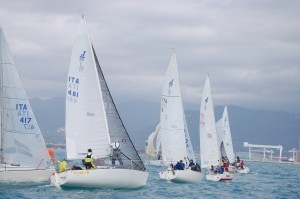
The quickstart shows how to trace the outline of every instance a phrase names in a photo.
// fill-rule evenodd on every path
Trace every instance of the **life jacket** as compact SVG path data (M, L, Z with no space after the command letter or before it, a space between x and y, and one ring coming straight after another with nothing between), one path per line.
M59 172L63 172L67 170L67 162L65 160L61 161L58 160L59 168Z
M83 160L88 163L93 162L92 156L92 152L91 154L87 154L85 159Z
M93 162L92 156L92 152L89 156L88 153L86 157L84 160L85 163L91 163L92 167L95 168L96 168L96 166Z
M113 150L120 150L120 143L118 142L114 142L114 145ZM118 147L117 145L118 143Z

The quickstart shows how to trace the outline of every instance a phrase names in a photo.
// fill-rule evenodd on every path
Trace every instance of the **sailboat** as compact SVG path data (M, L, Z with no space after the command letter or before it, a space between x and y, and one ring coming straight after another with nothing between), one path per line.
M65 120L66 124L65 128L66 132L66 151L68 160L78 160L86 158L87 149L92 149L93 153L97 158L97 168L88 170L68 170L64 172L54 173L51 177L51 182L59 188L72 187L95 188L137 188L145 185L149 174L146 169L131 140L126 130L114 103L103 74L92 44L90 39L84 15L82 16L72 52L67 84L66 103L66 116ZM113 166L110 161L111 152L110 143L119 142L120 144L123 164Z
M1 128L0 131L0 181L4 181L8 182L12 181L19 182L33 182L46 181L54 171L44 140L30 105L15 65L4 34L1 25L0 28L0 113Z
M151 159L146 161L147 166L148 165L155 166L167 166L168 164L167 162L163 162L162 159L161 150L160 133L159 135L160 128L160 124L158 124L155 129L149 136L146 142L146 147L145 152L148 158L149 157L156 157L157 159L155 160Z
M182 103L179 82L177 66L176 55L177 54L173 53L166 73L161 99L160 126L160 131L159 131L161 142L162 158L163 162L167 162L175 164L181 160L186 163L190 160L196 161L193 151L186 122L184 111ZM175 182L198 182L203 178L203 174L200 172L194 171L187 168L183 170L174 170L171 168L167 168L166 170L160 172L160 178L162 179L169 180Z
M230 163L233 163L235 160L235 154L233 149L233 145L231 136L231 132L229 120L228 115L227 106L225 106L222 117L216 124L217 133L218 137L218 141L221 153L221 156L227 156L228 159Z
M232 139L228 113L227 108L227 106L225 106L222 117L216 124L217 129L218 141L221 153L221 156L225 157L226 155L230 163L234 163L235 161L235 155L233 147ZM243 169L236 169L231 167L228 169L232 169L235 170L236 173L249 173L249 168L245 166L244 165Z
M210 171L211 165L215 168L220 165L221 165L220 160L221 156L216 129L214 110L211 92L209 77L207 76L203 90L200 111L200 145L201 167L204 169ZM206 177L207 180L218 181L228 180L232 180L232 174L226 171L221 174L221 173L208 172L210 173Z

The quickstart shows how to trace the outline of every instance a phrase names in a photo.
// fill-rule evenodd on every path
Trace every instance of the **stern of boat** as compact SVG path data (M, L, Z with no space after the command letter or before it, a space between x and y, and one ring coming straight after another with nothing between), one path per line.
M216 174L211 173L207 175L206 174L206 179L212 181L223 181L232 180L233 174L232 174L228 172L224 172L223 174L218 174L220 173Z

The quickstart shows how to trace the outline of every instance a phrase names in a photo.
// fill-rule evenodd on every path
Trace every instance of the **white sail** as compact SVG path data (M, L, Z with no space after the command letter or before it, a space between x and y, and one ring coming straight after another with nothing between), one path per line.
M189 132L187 126L185 115L184 113L184 124L185 140L187 153L187 157L189 160L193 160L195 163L196 161L193 149L191 142L190 135L189 137Z
M176 59L176 54L174 53L171 59L165 78L163 90L161 98L161 105L160 124L161 128L159 133L160 135L162 150L162 155L163 161L177 161L186 159L187 155L185 139L184 126L184 114L182 105L178 74Z
M234 153L230 126L229 119L228 115L227 106L225 106L224 111L222 117L217 123L217 132L219 140L219 146L220 148L223 142L224 149L226 153L226 155L231 163L234 162L235 157Z
M203 168L207 168L211 166L212 165L219 165L220 155L216 130L215 121L214 110L213 103L211 95L211 89L209 79L209 77L207 77L205 83L202 94L201 106L200 111L200 145L201 167Z
M223 156L226 154L223 142L222 127L222 118L216 122L216 128L217 134L218 144L220 151L220 155L224 155Z
M0 113L1 125L0 134L1 139L0 150L1 163L0 167L7 169L10 165L17 166L15 169L22 170L22 168L45 169L49 168L51 161L42 135L32 110L28 100L10 51L2 29L0 26L0 107L1 115ZM9 176L7 172L1 172L0 179L14 180L18 181L18 176ZM39 178L41 174L35 174L38 176L26 176L20 181L30 181L37 177ZM49 178L50 174L49 172L47 177L44 176L44 180ZM27 175L20 173L16 175ZM43 176L39 179L43 180ZM34 174L33 170L31 174Z
M110 140L108 129L107 120L98 76L94 54L91 43L85 20L81 20L73 48L71 58L68 77L66 100L66 139L67 159L79 159L84 157L87 149L92 148L94 154L100 158L109 156L110 152L109 146Z
M160 123L158 123L155 129L155 131L150 134L147 140L146 149L146 154L149 156L153 156L158 154L161 153L160 148L161 146L160 141L160 137L158 131L159 133L160 127Z
M157 131L155 131L151 133L147 140L146 153L149 156L154 156L156 153L154 142L155 138L157 134Z
M161 155L161 137L159 132L161 127L160 128L160 123L156 126L155 131L157 132L156 137L156 146L155 144L156 149L155 149L157 154Z

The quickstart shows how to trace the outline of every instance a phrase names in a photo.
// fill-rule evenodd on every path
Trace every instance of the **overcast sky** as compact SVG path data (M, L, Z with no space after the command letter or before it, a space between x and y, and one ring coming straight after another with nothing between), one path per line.
M200 106L201 94L207 74L210 75L214 105L232 104L255 109L270 109L286 111L293 113L300 114L300 1L294 0L254 0L248 1L244 0L134 0L130 1L122 0L103 1L95 0L68 1L56 0L47 1L33 0L0 0L0 23L4 31L28 97L46 99L57 97L65 97L68 67L73 43L80 18L80 9L86 16L90 35L109 87L116 102L121 102L140 99L159 103L165 74L174 48L177 54L177 58L182 97L185 103L193 103Z

